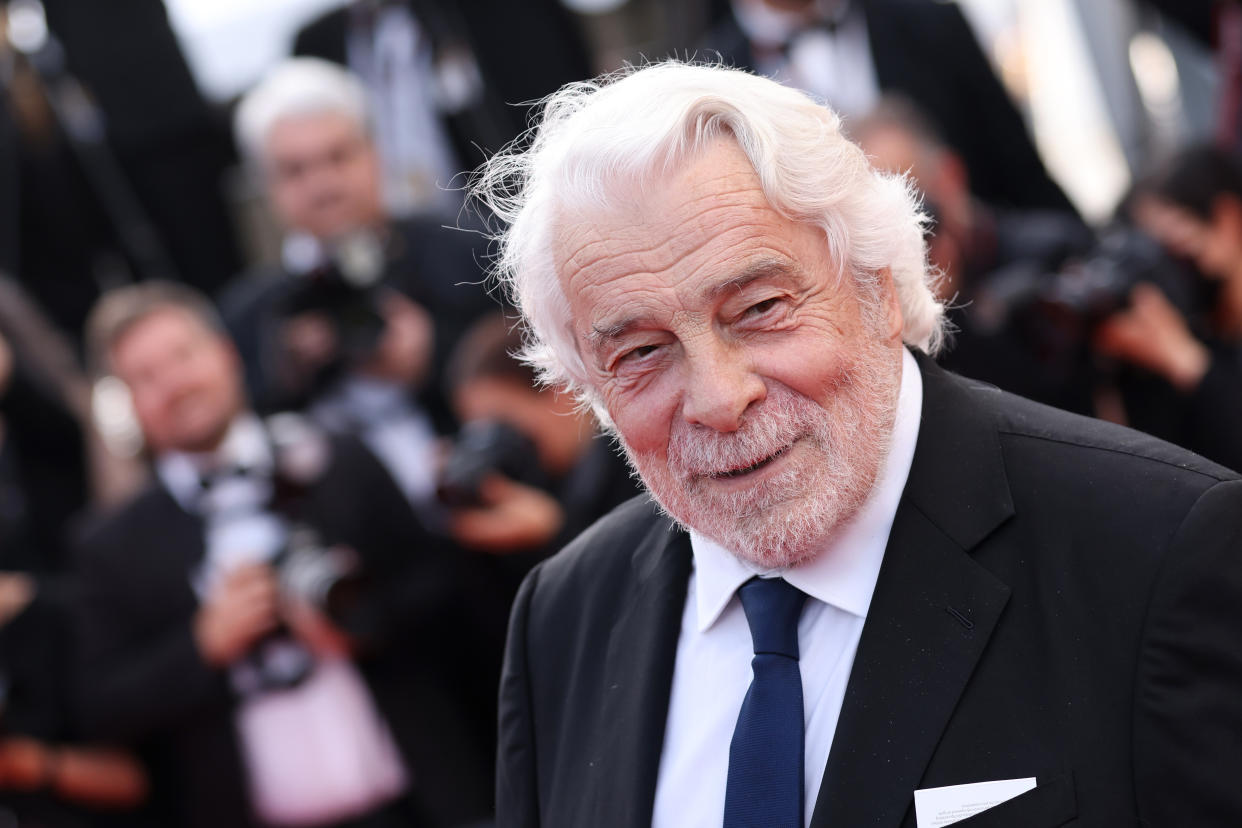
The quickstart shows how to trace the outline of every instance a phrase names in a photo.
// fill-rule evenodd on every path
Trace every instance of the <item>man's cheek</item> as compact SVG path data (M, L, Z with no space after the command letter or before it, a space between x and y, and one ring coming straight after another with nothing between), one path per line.
M666 456L670 433L666 422L651 412L644 413L640 410L625 411L621 416L614 414L614 420L623 438L632 451L645 457L655 457L662 458Z

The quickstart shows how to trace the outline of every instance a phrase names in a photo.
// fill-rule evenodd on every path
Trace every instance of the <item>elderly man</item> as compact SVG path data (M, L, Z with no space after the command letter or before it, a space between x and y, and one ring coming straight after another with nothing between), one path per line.
M797 92L740 72L672 63L640 69L604 86L576 85L551 98L529 149L499 156L481 173L477 188L509 222L499 263L532 330L528 353L549 380L577 388L617 436L655 500L625 504L528 576L515 603L501 694L498 815L503 826L814 826L1045 825L1225 825L1239 822L1242 709L1242 483L1234 473L1149 437L1048 409L942 372L926 357L941 342L940 313L925 264L919 214L903 180L877 173L840 133L837 116Z

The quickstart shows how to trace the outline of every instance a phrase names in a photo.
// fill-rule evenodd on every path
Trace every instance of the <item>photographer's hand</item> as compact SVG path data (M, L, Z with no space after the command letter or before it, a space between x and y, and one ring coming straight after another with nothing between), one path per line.
M434 322L426 309L396 291L391 291L383 297L382 311L386 323L383 335L374 354L361 368L366 374L399 383L411 387L418 387L429 373L434 351Z
M1181 391L1190 391L1197 387L1208 369L1211 359L1210 351L1192 335L1183 317L1158 288L1142 282L1131 292L1131 306L1107 319L1098 328L1093 343L1097 351L1145 368L1163 377Z
M300 389L314 378L316 374L337 358L340 346L336 331L330 319L323 312L309 311L291 317L283 322L280 329L280 349L277 369L281 386L286 389Z
M282 603L282 615L289 628L300 641L316 656L350 658L354 653L356 648L352 639L335 625L324 613L306 601L295 598L289 598Z
M483 504L477 507L456 510L451 517L451 533L458 542L467 547L496 554L524 551L545 545L556 536L564 522L564 513L555 498L540 489L515 482L501 475L493 474L483 480L479 490Z
M255 641L276 628L278 621L278 590L276 578L271 568L265 565L243 566L225 576L210 593L195 617L193 626L194 636L200 652L207 663L219 667L227 666L246 652Z
M30 603L34 599L37 588L33 578L27 574L19 572L0 572L0 627L2 627L22 612Z

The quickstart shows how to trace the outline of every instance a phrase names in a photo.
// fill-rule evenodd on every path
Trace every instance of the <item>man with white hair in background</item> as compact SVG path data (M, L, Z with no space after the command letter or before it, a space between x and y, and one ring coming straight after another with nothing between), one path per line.
M942 342L942 309L933 296L917 206L905 181L876 171L841 133L838 118L797 91L734 70L666 62L553 95L529 144L491 159L475 189L507 223L498 266L529 326L528 356L550 381L577 390L618 438L653 497L622 506L528 576L514 606L501 693L497 818L501 826L916 826L1114 825L1233 825L1241 819L1242 709L1242 483L1236 474L1153 438L1049 409L943 372L928 357Z
M223 312L246 364L248 383L257 405L264 410L309 406L309 413L327 427L359 435L387 467L412 502L425 514L433 495L435 434L451 428L449 409L440 392L440 372L457 337L480 312L496 307L477 285L482 279L472 234L444 228L438 219L420 217L392 220L383 204L381 164L370 132L366 92L359 80L341 67L308 57L278 64L238 105L235 127L242 154L262 180L270 205L285 230L280 268L249 273L222 297ZM326 301L310 284L336 281L352 286Z

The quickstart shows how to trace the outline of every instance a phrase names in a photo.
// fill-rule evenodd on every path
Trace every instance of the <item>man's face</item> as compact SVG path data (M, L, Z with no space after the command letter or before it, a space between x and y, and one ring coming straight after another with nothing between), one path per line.
M866 499L887 450L900 375L900 314L887 274L866 308L851 276L838 277L820 229L787 219L770 207L747 160L732 141L720 141L666 182L651 185L621 209L575 215L560 228L555 258L571 310L575 339L590 379L617 428L630 459L657 500L677 519L763 567L788 566L812 556Z
M132 325L113 346L111 356L114 372L130 389L136 414L148 446L156 453L167 451L210 451L220 443L243 403L238 362L231 344L190 313L180 308L168 307L154 311Z
M307 232L319 239L331 240L359 228L377 224L383 217L378 159L372 142L350 118L336 113L320 113L279 120L268 132L264 148L264 162L270 199L274 210L286 228Z

